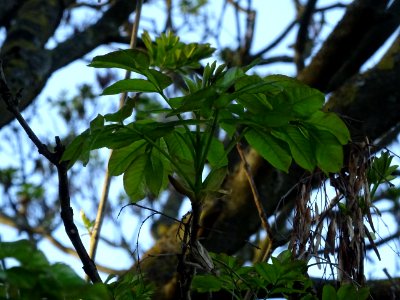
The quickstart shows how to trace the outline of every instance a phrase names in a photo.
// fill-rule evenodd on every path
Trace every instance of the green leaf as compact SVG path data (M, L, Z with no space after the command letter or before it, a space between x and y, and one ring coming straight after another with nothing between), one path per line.
M98 129L102 129L104 126L104 117L100 114L98 114L90 123L90 131L92 132Z
M158 92L157 88L154 84L147 80L141 79L124 79L119 81L104 89L102 95L110 95L117 94L125 92Z
M145 171L147 163L148 158L148 154L141 154L132 162L126 170L124 174L123 181L124 188L129 197L130 197L131 201L135 202L144 198L146 194L145 175Z
M271 87L268 91L269 96L270 95L275 95L280 93L288 89L298 87L304 87L305 85L301 82L294 78L284 75L276 74L274 75L270 75L263 78L263 80L271 85Z
M332 285L326 284L325 284L323 288L322 296L322 300L337 300L336 290L335 289Z
M145 174L146 184L151 194L155 196L156 197L158 196L163 185L164 180L163 180L165 177L164 172L165 174L164 166L162 160L156 155L152 155L150 154L148 158L146 167L145 168Z
M212 75L216 67L216 61L214 61L210 66L209 62L204 69L203 74L203 87L207 86Z
M250 129L245 133L245 137L249 144L265 159L273 166L278 169L287 172L290 166L292 159L284 144L275 138L268 133L264 132L254 129Z
M335 114L330 112L326 113L321 111L317 111L310 116L310 118L305 121L308 124L312 125L321 130L327 131L333 134L339 141L343 145L347 144L350 139L350 134L348 129L341 119Z
M211 87L199 90L192 94L185 96L181 99L181 105L175 109L172 113L166 116L177 115L175 114L191 111L197 111L203 108L207 105L211 107L212 102L217 95L216 91L214 87Z
M234 84L237 80L243 76L244 76L244 73L242 69L238 67L233 67L229 69L228 69L221 78L217 80L216 85L216 87L224 91Z
M272 106L271 105L268 101L265 95L261 94L249 94L245 93L247 94L243 94L238 97L237 101L250 111L252 113L260 116L260 117L264 115L264 113L272 110Z
M208 151L207 155L207 159L209 163L212 168L217 168L225 166L228 164L228 161L226 153L224 147L223 143L221 141L214 137L213 136Z
M136 159L144 153L146 143L144 140L140 140L133 143L129 146L114 150L109 160L108 166L108 170L111 176L116 176L120 175L125 172Z
M342 285L337 292L337 300L343 300L354 299L358 299L357 294L357 292L356 287L350 284L344 284L346 285Z
M104 117L106 121L111 122L121 122L131 116L134 108L135 106L135 99L130 97L127 97L127 99L124 104L118 111L114 113L106 114Z
M143 71L143 75L145 75L152 84L158 88L158 90L163 90L169 86L173 83L173 80L167 75L157 70L153 69L151 69Z
M221 290L223 286L222 282L216 277L213 275L196 275L193 279L191 287L193 289L200 293L209 292L215 292Z
M120 50L116 51L103 55L94 57L92 61L89 65L90 67L101 68L119 68L135 72L141 74L142 70L148 69L150 62L149 57L147 53L141 50L137 49L127 49L125 50Z
M291 152L293 157L297 164L308 171L312 171L316 165L316 160L311 141L306 135L307 133L305 129L301 129L296 126L288 126L279 131L272 131L272 135L288 143Z
M363 287L358 289L358 300L365 300L369 298L370 296L370 288L368 287Z
M325 100L324 94L317 90L306 86L301 87L289 88L284 91L284 93L278 95L285 95L289 100L291 104L291 109L298 115L302 117L308 117L308 116L322 108Z
M19 288L19 289L34 290L38 280L38 273L28 269L21 267L13 267L5 271L6 277L7 282L12 285Z
M32 269L39 268L46 268L49 264L46 258L43 253L36 249L29 241L25 240L20 240L13 242L0 242L0 259L10 258L14 258L20 262L22 266L32 268Z
M392 181L395 177L391 174L398 169L398 165L391 165L393 158L389 153L389 151L382 151L380 157L374 156L372 163L368 170L368 182L375 184L379 184L383 181Z
M278 278L278 275L274 266L269 264L265 262L263 262L255 265L254 267L257 273L261 276L266 280L267 284L275 284Z
M263 94L269 90L274 87L270 84L272 83L267 82L257 75L249 75L251 76L245 75L247 76L243 76L236 81L235 86L235 94L239 95L246 94L258 94L262 93ZM270 109L272 108L271 106Z
M69 169L78 159L81 159L85 167L89 160L90 149L90 145L89 138L90 132L91 131L87 130L82 133L73 139L71 143L67 146L61 158L61 161L69 161L68 164Z
M336 138L331 133L327 131L316 130L308 129L315 148L315 152L318 166L321 170L327 173L331 172L332 173L340 171L343 165L343 147Z
M222 184L227 174L227 168L225 167L220 167L222 168L212 169L206 178L203 183L203 190L207 192L215 192L219 190L220 190Z
M81 287L85 285L85 281L76 274L68 265L61 263L58 263L51 265L48 270L52 275L52 276L59 285L61 288L66 289L73 287Z
M91 150L97 149L105 147L111 149L118 149L126 146L134 142L143 138L143 136L138 132L132 130L133 125L128 125L126 126L118 124L110 124L112 125L107 125L102 128L91 133L89 140L89 146Z
M180 168L184 171L186 175L192 178L195 176L194 163L193 164L194 156L193 149L189 135L181 129L178 129L170 134L165 136L164 139L168 148L168 152L175 164L179 165Z

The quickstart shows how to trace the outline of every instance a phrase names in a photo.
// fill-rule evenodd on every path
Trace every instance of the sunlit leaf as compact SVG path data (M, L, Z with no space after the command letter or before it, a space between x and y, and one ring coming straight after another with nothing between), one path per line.
M310 139L306 136L304 131L299 128L295 126L287 126L286 128L282 128L282 131L273 131L272 134L278 138L288 143L292 155L297 164L303 168L307 170L312 171L316 165L316 160L312 145Z
M80 158L85 166L89 160L90 148L90 144L89 137L90 133L89 129L88 129L73 139L73 140L66 148L61 158L61 161L69 161L68 166L70 167Z
M339 172L343 165L343 148L334 135L327 131L315 130L309 130L312 141L315 148L315 153L317 161L317 165L325 172Z
M287 149L284 144L269 134L259 131L255 129L250 129L245 133L245 137L248 142L263 158L267 160L270 164L278 169L288 172L292 159Z
M348 129L341 119L335 114L330 112L326 113L318 111L313 114L305 122L312 125L321 130L327 131L333 134L339 141L343 145L347 144L350 139L350 134Z

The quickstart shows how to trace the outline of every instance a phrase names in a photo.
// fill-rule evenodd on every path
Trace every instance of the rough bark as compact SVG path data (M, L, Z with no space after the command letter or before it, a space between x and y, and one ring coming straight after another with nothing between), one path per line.
M31 104L41 91L52 73L73 61L82 57L100 45L122 40L119 28L127 19L135 8L135 1L125 0L118 0L109 8L97 22L84 30L76 33L51 50L46 47L49 38L53 36L60 22L66 7L74 1L48 0L50 1L31 0L27 1L7 1L11 11L16 13L8 29L6 39L2 45L1 54L5 76L11 89L17 91L23 87L20 105L21 111ZM0 128L12 121L13 117L7 110L4 103L0 103ZM5 19L0 25L8 25Z

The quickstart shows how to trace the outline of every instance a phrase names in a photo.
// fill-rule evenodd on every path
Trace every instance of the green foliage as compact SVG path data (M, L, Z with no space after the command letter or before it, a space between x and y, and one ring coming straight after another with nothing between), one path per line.
M369 289L368 287L358 288L357 289L354 285L348 284L343 285L336 291L334 287L328 284L326 285L325 285L323 289L322 300L349 300L347 299L363 300L368 299L370 294Z
M202 77L196 75L191 77L184 74L188 69L199 67L199 60L210 56L214 50L207 44L184 44L170 32L163 34L153 42L145 31L142 38L148 50L122 50L95 57L90 66L100 68L118 68L136 72L140 78L121 80L106 88L102 94L113 94L132 91L158 94L165 102L164 108L143 114L152 115L153 119L137 120L127 124L122 123L131 115L134 104L129 100L121 110L113 114L99 115L91 122L90 128L77 137L68 147L62 159L70 161L71 166L78 158L87 164L90 151L104 147L114 149L109 165L111 175L124 175L124 187L133 202L151 194L156 197L166 186L169 178L187 195L199 196L218 189L217 183L221 183L226 173L227 155L240 139L244 138L274 167L287 172L293 161L310 172L317 167L326 173L340 170L343 159L342 146L349 141L350 135L344 123L334 114L320 111L325 100L322 93L286 76L276 75L264 77L246 74L252 66L242 68L236 67L226 69L224 65L217 67L216 62L205 66ZM179 97L167 97L164 91L172 82L171 73L181 78L185 84ZM232 140L225 146L215 137L222 128ZM211 170L205 181L202 177L206 164Z
M62 263L50 264L47 260L43 253L38 250L27 240L22 240L13 242L0 242L0 259L2 262L2 268L0 268L0 298L15 300L19 299L24 300L38 299L67 300L85 299L90 300L144 300L151 299L152 291L152 286L144 283L141 277L132 273L127 274L111 284L90 284L81 278L68 266ZM18 263L18 265L6 268L7 258L14 258Z
M397 177L392 174L398 169L398 165L392 165L393 156L389 154L389 151L382 151L380 157L375 156L373 159L371 164L367 172L367 177L368 181L372 188L370 188L371 192L371 197L373 198L376 192L378 187L383 183L388 183Z
M241 299L246 291L250 291L255 294L265 294L266 298L279 295L283 295L288 297L292 295L310 296L308 299L314 299L311 293L312 281L306 276L307 266L304 261L294 259L289 251L284 251L277 257L272 257L272 263L265 262L259 263L254 266L244 266L233 257L222 254L212 254L214 262L217 268L215 271L217 275L212 274L196 275L192 283L192 289L200 293L209 292L215 292L221 290L229 291L235 299Z
M95 300L112 299L110 294L106 286L101 284L92 285L87 283L81 278L68 266L62 263L50 264L42 252L38 251L29 241L22 240L13 242L0 242L0 259L3 263L3 268L0 269L0 297L3 299L42 299L44 298L57 300L58 299L62 300L69 299L73 300L78 299L86 299ZM8 268L4 268L7 258L12 258L18 261L18 265Z
M145 284L142 277L138 275L133 272L129 272L120 278L115 282L111 283L109 286L114 300L152 300L153 288L150 284Z

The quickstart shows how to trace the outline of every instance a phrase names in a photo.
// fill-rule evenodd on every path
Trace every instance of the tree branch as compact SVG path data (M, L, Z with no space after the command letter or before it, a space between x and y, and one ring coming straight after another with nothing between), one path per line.
M56 166L58 174L59 184L59 195L61 210L61 217L64 223L66 232L78 254L83 264L83 268L85 272L93 282L101 282L96 266L87 253L81 239L77 228L73 220L73 210L70 205L69 186L67 172L67 162L60 162L64 149L58 137L56 137L56 147L55 152L50 152L47 147L43 144L39 140L20 113L18 107L18 97L13 96L5 80L1 65L0 66L0 95L9 111L13 114L38 149L39 153L46 157L50 162Z

